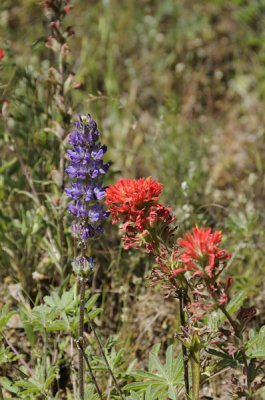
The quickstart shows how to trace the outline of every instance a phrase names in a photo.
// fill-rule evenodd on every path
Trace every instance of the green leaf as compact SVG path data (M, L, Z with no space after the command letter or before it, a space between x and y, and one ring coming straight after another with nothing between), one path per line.
M177 400L176 395L175 388L171 385L169 385L168 390L168 394L169 398L173 400Z
M92 310L93 307L97 301L100 296L100 294L96 294L94 295L87 301L85 306L88 312Z
M130 394L131 398L130 396L130 400L140 400L143 399L139 396L141 395L139 395L135 392L131 391Z
M31 346L33 347L35 343L35 335L33 327L31 323L29 315L29 311L24 304L22 304L19 309L19 313L21 321L27 336L29 341L30 341Z
M154 354L151 351L150 355L151 361L152 359L152 364L154 367L162 377L166 379L168 378L167 373L167 372L160 362L159 357Z
M16 311L8 312L8 305L4 305L1 312L0 317L0 332L4 329L7 323L14 314L16 314Z
M66 331L70 328L69 327L63 320L59 320L47 324L46 326L46 330L49 331L67 330Z
M164 365L161 363L157 355L151 351L149 358L149 371L137 370L131 371L130 375L138 381L125 385L124 390L131 390L142 393L146 390L145 399L147 395L147 391L150 392L150 399L164 399L169 398L173 400L177 399L177 395L183 388L183 367L182 356L180 355L176 358L174 358L173 351L173 347L171 344L166 351L166 364Z
M253 336L253 332L252 331L251 337L246 344L246 355L250 358L265 358L265 326L262 326L258 334L257 334Z
M103 309L101 308L97 308L99 309L96 309L90 312L89 312L88 316L89 314L90 319L93 319L102 312L103 312Z
M244 301L246 296L244 292L245 291L241 291L236 294L235 294L228 304L226 308L228 312L230 315L239 310L239 309L242 305ZM224 318L225 320L225 317Z
M12 393L18 393L19 389L15 386L13 384L11 380L6 377L0 377L0 383L3 388L7 391L11 392Z

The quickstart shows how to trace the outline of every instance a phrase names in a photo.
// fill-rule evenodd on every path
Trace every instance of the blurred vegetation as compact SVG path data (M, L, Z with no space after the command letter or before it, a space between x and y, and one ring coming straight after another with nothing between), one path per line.
M180 231L195 224L212 226L223 231L227 247L234 255L230 268L237 286L246 293L247 301L258 304L260 325L265 324L264 285L265 261L264 240L264 167L265 145L264 139L265 65L265 0L177 0L106 0L96 1L72 0L73 9L65 18L65 25L73 27L75 34L68 39L71 50L69 70L73 72L80 87L69 94L67 101L74 117L79 112L90 112L98 123L108 147L108 156L112 163L108 184L121 177L153 176L164 184L163 201L172 207L176 214ZM45 45L50 30L43 8L43 2L30 0L2 0L0 7L0 45L6 53L0 65L0 98L7 123L0 119L0 142L2 148L0 186L0 267L2 302L17 308L18 299L14 287L35 305L53 288L67 287L70 279L72 250L65 196L61 194L64 181L60 162L64 147L56 122L70 132L70 123L53 104L55 92L49 83L49 68L56 65L56 61ZM145 352L157 341L168 341L175 329L175 305L166 300L161 302L161 292L147 287L146 278L152 264L146 256L132 251L125 253L121 248L119 233L109 223L103 240L95 244L94 252L100 261L92 286L92 292L102 292L100 303L105 311L97 320L106 336L119 334L119 343L125 346L128 362L136 358L140 361L145 358Z

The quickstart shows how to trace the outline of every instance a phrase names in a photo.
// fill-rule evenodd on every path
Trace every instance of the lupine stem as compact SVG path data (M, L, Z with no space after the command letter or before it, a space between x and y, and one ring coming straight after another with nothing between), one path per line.
M90 376L92 380L98 394L100 398L101 399L103 400L103 397L101 392L94 375L90 364L87 356L83 348L82 344L78 343L79 349L81 353L83 358L85 359L87 367L89 371Z
M183 358L184 374L184 381L185 385L186 397L189 398L189 378L188 363L188 359L187 350L184 344L182 342L182 354ZM186 304L186 293L182 288L178 290L179 305L180 321L182 329L183 327L184 329L186 325L185 320L184 307Z
M100 350L102 357L103 357L108 370L114 382L116 389L120 396L120 398L124 400L125 398L120 388L116 378L112 370L105 353L104 348L102 344L101 340L96 330L96 328L93 322L89 316L89 314L86 309L86 311L87 315L90 326L94 334Z
M85 288L85 278L81 276L79 278L79 294L80 298L79 309L79 320L78 341L78 347L79 351L78 352L79 356L78 365L78 372L79 392L79 396L80 400L84 400L84 369L83 352L84 330L84 312L85 304L84 306Z

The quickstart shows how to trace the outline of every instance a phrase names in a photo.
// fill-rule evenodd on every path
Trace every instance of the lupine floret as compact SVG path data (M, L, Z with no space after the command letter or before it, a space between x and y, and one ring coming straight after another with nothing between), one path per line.
M66 170L66 172L71 180L71 187L67 187L65 190L66 195L72 199L68 206L68 210L75 218L72 227L73 234L81 241L81 243L98 236L103 233L103 227L102 222L108 218L109 214L99 202L105 199L105 188L103 185L103 178L109 168L109 164L104 164L102 159L107 150L107 146L102 144L98 141L100 133L95 122L88 113L87 115L79 115L78 119L74 122L75 128L69 137L69 143L73 146L67 152L70 162Z

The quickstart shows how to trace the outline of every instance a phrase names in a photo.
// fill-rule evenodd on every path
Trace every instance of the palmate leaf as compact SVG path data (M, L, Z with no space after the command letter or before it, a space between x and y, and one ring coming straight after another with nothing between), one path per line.
M168 395L164 389L163 387L154 388L153 389L151 385L149 385L146 390L142 393L133 391L130 391L130 396L126 397L127 400L155 400L157 399L162 400L166 400L168 399Z
M34 331L55 330L62 330L67 329L67 325L66 325L65 321L64 321L60 319L56 319L58 318L60 314L60 310L53 308L48 307L50 306L44 305L46 304L34 307L29 317L34 330Z
M175 359L173 355L173 347L172 345L168 347L166 354L166 363L163 365L156 353L151 352L149 358L149 371L139 370L132 371L131 374L137 381L129 384L124 387L125 390L130 390L141 393L151 390L152 395L151 399L159 399L168 398L173 400L177 400L177 394L182 390L184 382L183 381L183 364L181 354ZM177 386L178 390L175 390Z
M63 292L62 296L60 297L57 292L52 292L50 296L46 296L44 297L44 301L49 307L58 309L62 312L66 312L67 314L71 314L75 312L75 308L77 304L77 298L75 295L75 287L73 287L68 291Z
M45 394L54 380L58 377L58 366L50 366L47 371L47 376L45 380L44 378L45 375L43 366L40 365L35 368L36 376L37 377L33 378L32 377L18 380L14 383L14 386L20 389L19 395L23 396L29 394L40 394L45 395Z
M265 326L262 326L258 334L254 334L252 330L250 333L250 338L246 345L246 355L250 358L265 358Z
M63 292L61 296L56 292L52 292L50 296L44 296L44 304L34 307L31 312L24 315L23 324L32 327L33 331L60 331L74 331L77 329L79 322L76 311L78 306L78 298L74 287L68 291ZM96 302L99 296L98 294L91 296L86 305L90 319L93 319L103 310L98 308L92 309ZM85 321L88 319L85 315Z
M118 375L119 373L119 368L122 364L123 363L123 359L124 349L121 349L117 352L114 347L112 347L110 352L108 348L104 348L104 352L109 364L112 371ZM92 363L94 371L108 371L108 369L104 360L101 356L95 356Z

